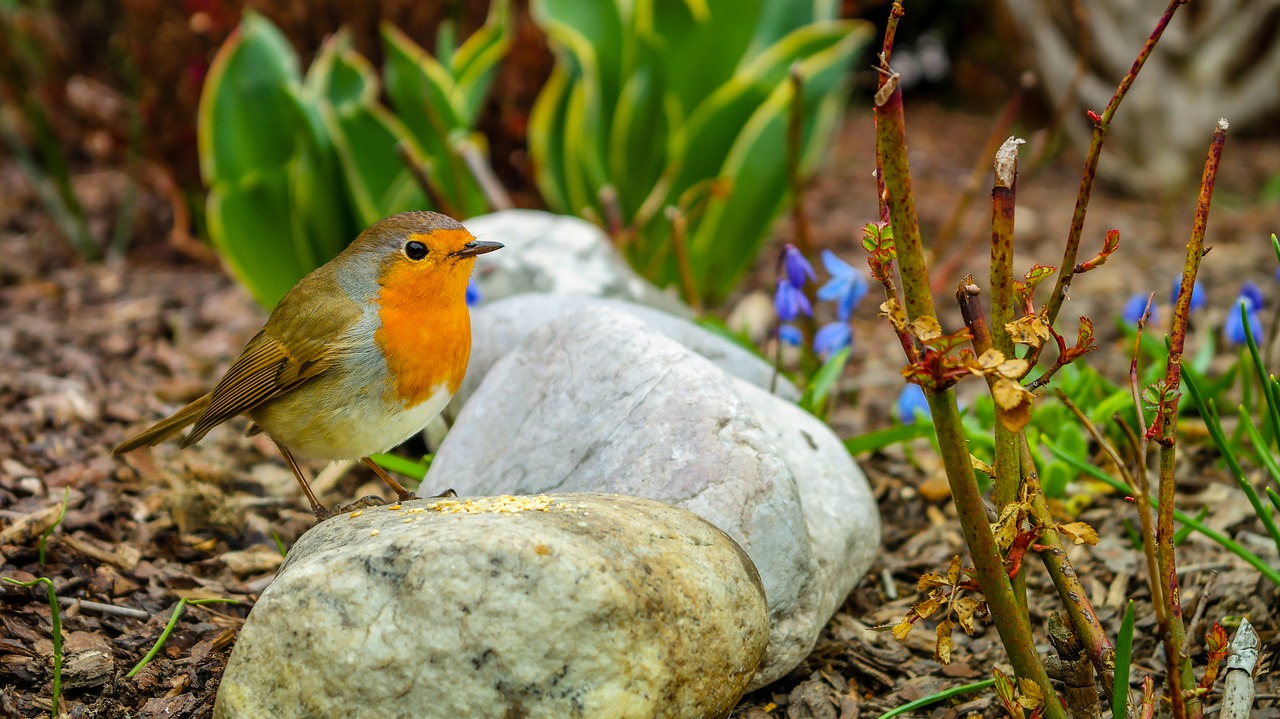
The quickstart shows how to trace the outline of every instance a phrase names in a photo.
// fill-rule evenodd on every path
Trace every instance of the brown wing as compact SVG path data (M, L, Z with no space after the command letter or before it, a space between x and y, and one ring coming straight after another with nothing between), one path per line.
M333 262L309 274L281 300L264 327L248 344L211 393L208 405L182 442L183 447L193 444L213 427L293 389L324 372L350 350L352 340L348 332L362 313L351 301L315 301L314 297L327 297L326 289L337 287Z

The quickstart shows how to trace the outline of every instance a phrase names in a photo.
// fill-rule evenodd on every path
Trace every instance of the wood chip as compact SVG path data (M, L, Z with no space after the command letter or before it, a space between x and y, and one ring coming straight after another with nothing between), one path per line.
M97 541L77 534L59 535L58 542L79 553L101 562L111 565L125 571L130 571L135 568L141 559L141 550L131 544L121 544L112 549L101 546Z

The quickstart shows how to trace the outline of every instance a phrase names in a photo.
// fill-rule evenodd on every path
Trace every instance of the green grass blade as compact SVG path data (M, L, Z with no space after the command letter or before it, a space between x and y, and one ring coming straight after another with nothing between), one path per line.
M1221 422L1212 402L1206 402L1199 390L1197 382L1191 374L1184 374L1183 381L1203 418L1210 435L1219 449L1231 474L1247 497L1256 514L1280 551L1280 532L1270 514L1262 504L1260 498L1238 463L1234 450L1225 435ZM1240 417L1246 417L1245 411L1241 408Z
M804 409L816 415L819 409L824 406L829 395L842 374L850 355L851 349L847 347L837 352L827 359L814 376L812 381L802 397L799 404Z
M1112 719L1126 719L1129 689L1129 681L1135 616L1134 603L1131 598L1128 603L1117 639L1116 647L1115 668L1113 680L1112 703Z
M51 717L58 717L61 694L61 687L63 655L62 630L60 612L53 582L47 577L40 577L28 582L21 582L5 576L4 581L13 585L24 588L28 588L38 584L45 584L47 592L47 598L51 611L51 626L54 662L51 695Z
M374 454L371 458L380 466L389 471L421 481L425 476L430 466L430 461L418 462L390 454Z
M913 701L895 708L879 716L878 719L889 719L939 702L955 696L985 689L994 685L995 679L989 679L948 689Z
M1273 453L1269 451L1266 441L1252 419L1242 409L1239 418L1240 422L1254 447L1261 462L1268 471L1274 481L1280 486L1280 464Z
M929 422L918 422L913 424L896 425L885 429L867 433L845 440L845 446L851 455L859 455L879 450L891 445L933 435L933 425Z
M1256 372L1264 402L1270 418L1272 441L1280 447L1280 397L1277 397L1277 389L1275 385L1270 379L1265 367L1243 303L1239 303L1236 308L1241 315L1242 324L1246 337L1246 344L1251 361ZM1260 454L1267 454L1269 445L1263 443L1258 449Z

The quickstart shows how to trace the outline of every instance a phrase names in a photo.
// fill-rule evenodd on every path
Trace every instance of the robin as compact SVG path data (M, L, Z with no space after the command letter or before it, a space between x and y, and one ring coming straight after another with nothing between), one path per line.
M471 331L465 293L476 256L499 249L502 243L476 240L459 222L438 213L421 211L392 215L373 224L339 255L302 279L288 292L211 392L114 448L115 455L160 442L193 424L180 446L189 447L216 426L242 413L252 421L248 433L266 432L282 453L319 521L347 508L327 510L316 498L293 456L332 461L359 458L403 500L417 498L368 457L394 447L423 429L444 408L464 378L470 353Z

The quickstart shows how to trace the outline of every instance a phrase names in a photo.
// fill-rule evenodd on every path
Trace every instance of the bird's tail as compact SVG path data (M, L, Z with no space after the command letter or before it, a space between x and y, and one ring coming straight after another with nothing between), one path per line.
M145 445L153 446L167 439L193 423L200 417L210 402L211 394L206 394L183 408L169 417L155 424L142 432L123 442L112 450L112 455L119 455Z

